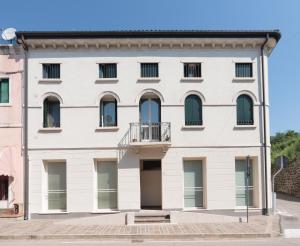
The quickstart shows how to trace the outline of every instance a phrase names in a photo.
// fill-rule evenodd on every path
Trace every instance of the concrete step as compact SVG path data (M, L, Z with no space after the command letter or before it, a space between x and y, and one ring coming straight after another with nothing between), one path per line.
M136 224L140 224L157 223L170 223L170 216L169 212L159 211L157 212L139 212L135 213L134 222Z

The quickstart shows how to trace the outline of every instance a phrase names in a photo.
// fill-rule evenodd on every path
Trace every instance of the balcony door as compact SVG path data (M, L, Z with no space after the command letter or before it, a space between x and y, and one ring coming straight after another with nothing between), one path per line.
M160 133L161 111L161 103L159 98L157 97L147 96L149 97L142 97L140 101L140 124L141 130L140 128L141 140L144 141L160 141Z

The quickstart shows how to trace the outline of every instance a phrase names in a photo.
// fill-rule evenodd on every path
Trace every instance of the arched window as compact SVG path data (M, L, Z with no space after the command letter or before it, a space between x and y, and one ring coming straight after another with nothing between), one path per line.
M240 95L237 99L237 125L253 125L254 122L253 117L253 102L250 96L246 95Z
M202 125L202 102L200 98L196 95L190 95L186 97L185 102L185 125Z
M53 96L49 96L44 100L43 107L43 127L46 128L51 128L60 127L60 102L57 98Z
M105 96L101 99L100 104L100 121L99 123L100 127L110 127L117 126L117 100L112 96Z

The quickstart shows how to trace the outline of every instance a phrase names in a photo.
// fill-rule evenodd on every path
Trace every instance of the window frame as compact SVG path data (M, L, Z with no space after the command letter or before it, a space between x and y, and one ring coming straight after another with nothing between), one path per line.
M98 78L96 79L101 80L117 80L118 78L118 63L114 62L100 62L102 63L97 63L98 67ZM114 65L115 67L115 71L116 77L100 77L100 66L103 65Z
M61 80L61 71L62 73L61 67L61 63L55 62L52 63L48 62L44 62L40 64L42 64L42 80L51 80L49 81L54 80ZM46 65L58 65L59 67L59 77L52 78L46 77L44 77L44 66L48 66Z
M233 73L233 77L232 81L235 82L243 82L247 83L256 81L257 75L257 71L256 62L255 60L243 59L237 59L232 61L233 64L232 69ZM236 77L236 64L240 64L238 63L247 63L252 64L252 77Z
M8 102L5 102L1 103L0 101L0 107L7 107L12 106L12 88L11 77L9 76L0 76L0 81L3 80L8 80ZM1 94L1 90L0 92Z
M193 128L198 129L198 128L202 129L203 127L203 101L199 95L195 94L190 94L186 96L184 100L184 128ZM186 102L189 97L193 97L191 96L196 97L199 99L201 109L200 118L200 124L194 124L196 125L191 124L187 124L186 115L187 114L186 109Z
M118 127L118 100L113 96L112 96L109 98L105 98L105 96L100 99L99 108L99 112L100 116L99 118L98 129L117 129ZM103 106L104 108L103 102L114 102L115 104L115 124L112 126L104 126L104 113Z
M197 80L202 79L203 75L202 77L202 62L182 62L183 66L183 74L182 78L188 80ZM185 66L188 65L194 65L192 64L196 65L200 65L200 76L196 77L198 76L186 77L185 74Z
M236 120L235 124L237 128L239 127L243 128L243 127L247 128L245 127L255 127L254 110L254 102L253 98L250 95L243 93L239 95L238 96L236 99L236 105L235 109L236 113ZM250 123L251 124L247 123L246 124L240 123L242 121L239 121L238 114L238 99L243 96L244 96L250 99L251 101L251 105L252 103L251 108L252 106L251 110L251 114L252 122Z
M42 177L43 183L43 193L42 191L43 197L43 202L42 207L43 207L42 211L47 214L52 214L59 213L63 214L68 213L68 167L67 163L65 159L59 160L60 159L57 159L53 160L43 160L44 169ZM49 209L48 190L48 166L52 164L57 164L57 163L65 165L66 174L65 172L66 184L66 209Z
M153 61L142 61L144 62L139 62L139 79L142 80L159 80L160 78L160 73L159 62ZM150 76L148 77L142 76L142 66L146 64L156 64L157 66L157 76Z
M56 131L60 131L61 129L61 104L62 104L59 98L53 95L50 95L46 96L43 100L42 110L43 116L42 125L42 129L40 130L43 130L48 131L46 130L52 131L50 130ZM52 97L55 98L59 104L59 126L45 126L45 101L49 99L50 98Z

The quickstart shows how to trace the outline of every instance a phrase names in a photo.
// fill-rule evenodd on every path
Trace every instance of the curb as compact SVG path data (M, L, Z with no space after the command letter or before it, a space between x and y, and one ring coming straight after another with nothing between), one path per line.
M216 234L210 233L208 234L189 234L175 235L163 234L159 235L155 234L143 234L145 235L137 234L129 234L131 235L123 234L106 235L90 234L58 234L30 235L0 235L0 240L42 240L49 239L47 240L66 239L75 239L108 240L145 240L143 239L152 240L169 240L173 239L182 240L210 239L243 239L266 238L270 238L272 233L260 233L232 234Z

